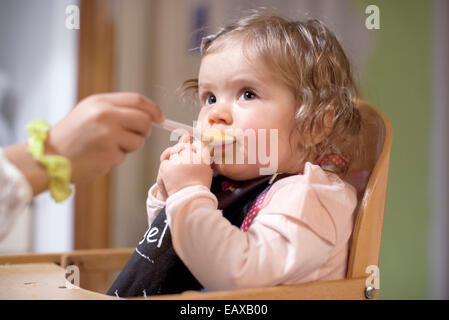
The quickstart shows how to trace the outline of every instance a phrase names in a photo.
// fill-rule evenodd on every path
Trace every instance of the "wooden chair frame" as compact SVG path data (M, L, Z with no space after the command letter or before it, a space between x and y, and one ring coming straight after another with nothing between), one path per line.
M304 284L240 290L207 292L187 291L180 294L156 296L149 297L148 299L218 299L222 300L253 299L259 300L270 299L378 299L380 290L372 290L367 293L367 267L373 265L378 267L379 259L385 205L392 139L392 127L387 117L377 109L364 102L360 102L360 107L377 118L377 122L373 125L382 127L378 136L377 151L378 156L365 189L356 218L349 256L347 278L342 280L313 282ZM83 274L117 271L122 269L133 252L134 248L127 249L106 249L80 250L64 253L44 254L0 255L0 264L54 263L65 269L68 265L77 265L81 273L81 281ZM98 298L98 293L96 296L90 295L91 290L81 289L85 298ZM89 288L89 284L82 285L80 287L98 291L98 288ZM109 297L103 294L104 299Z

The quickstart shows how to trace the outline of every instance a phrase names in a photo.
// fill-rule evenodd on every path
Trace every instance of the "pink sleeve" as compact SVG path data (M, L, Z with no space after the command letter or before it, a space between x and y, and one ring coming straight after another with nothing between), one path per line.
M161 201L156 198L157 186L157 184L155 184L149 189L146 204L147 213L148 225L150 226L153 221L165 205L165 202Z
M308 177L296 177L275 188L275 184L267 202L260 211L247 232L243 232L223 217L221 211L217 209L217 198L204 186L194 186L183 189L167 199L166 210L174 247L177 253L193 274L207 290L224 290L298 283L305 279L310 279L319 273L319 267L325 263L335 243L337 235L332 216L318 197L315 189Z

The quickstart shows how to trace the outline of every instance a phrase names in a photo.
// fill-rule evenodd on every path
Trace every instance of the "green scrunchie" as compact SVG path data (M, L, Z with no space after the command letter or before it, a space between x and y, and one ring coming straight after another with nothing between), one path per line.
M33 158L45 168L50 178L49 189L52 197L56 202L60 202L66 199L71 195L72 191L70 187L71 171L71 162L66 158L59 155L44 155L44 144L47 137L47 133L49 126L44 120L34 120L25 127L29 135L29 150L33 156Z

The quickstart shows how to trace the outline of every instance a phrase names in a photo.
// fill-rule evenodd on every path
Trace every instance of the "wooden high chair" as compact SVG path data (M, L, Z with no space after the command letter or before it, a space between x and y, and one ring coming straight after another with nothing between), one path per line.
M378 299L379 289L375 280L376 274L371 274L379 264L379 260L384 211L385 206L392 139L392 128L389 120L382 112L362 100L358 104L361 111L363 120L362 130L363 144L367 154L362 160L351 165L346 180L355 186L358 191L359 203L351 242L346 279L341 280L312 282L304 284L240 290L207 292L187 291L180 294L148 297L148 299L281 299ZM83 278L92 279L92 276L121 271L135 248L129 249L113 249L81 250L65 253L43 254L7 255L0 256L0 299L114 299L98 292L105 292L111 283L96 284L83 282ZM70 265L75 265L80 269L81 288L74 290L65 289L64 282L65 268Z

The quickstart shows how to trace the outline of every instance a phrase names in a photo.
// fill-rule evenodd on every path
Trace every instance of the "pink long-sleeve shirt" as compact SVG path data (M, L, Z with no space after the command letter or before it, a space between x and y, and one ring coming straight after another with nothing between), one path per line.
M191 186L183 189L168 197L165 203L155 198L157 188L155 184L149 190L147 202L148 221L150 224L164 206L172 236L172 240L175 251L192 273L207 290L228 290L272 286L282 284L295 284L312 281L342 279L346 273L349 243L353 227L353 215L357 204L356 189L349 184L343 181L336 175L324 171L318 166L306 163L303 174L288 177L275 182L266 195L258 213L246 233L242 231L227 220L217 208L218 202L214 194L205 186Z

